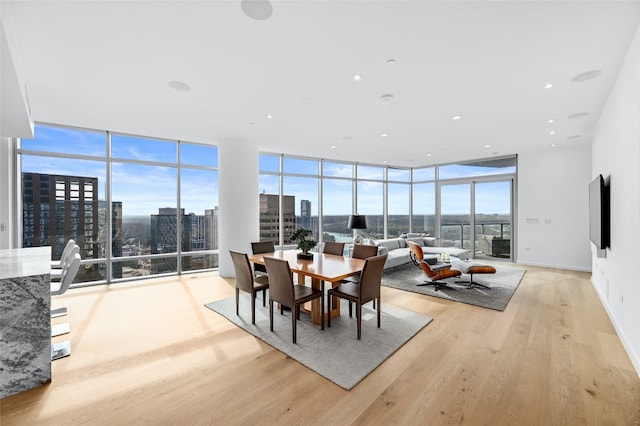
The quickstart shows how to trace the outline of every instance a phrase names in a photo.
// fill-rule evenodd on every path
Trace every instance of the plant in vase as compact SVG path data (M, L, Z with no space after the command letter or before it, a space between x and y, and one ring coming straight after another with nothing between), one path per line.
M297 243L297 248L303 251L298 254L298 258L305 259L312 259L313 255L308 251L314 248L317 244L312 231L307 229L301 228L296 228L290 237L290 242L294 242Z

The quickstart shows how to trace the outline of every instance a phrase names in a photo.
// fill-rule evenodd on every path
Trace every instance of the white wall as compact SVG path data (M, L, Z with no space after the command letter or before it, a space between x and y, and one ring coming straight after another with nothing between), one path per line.
M640 28L634 39L607 103L600 117L592 148L592 178L601 173L605 177L610 176L611 201L611 247L606 254L606 258L596 258L594 253L592 281L607 311L636 369L640 373L640 279L634 268L640 257Z
M586 143L581 145L568 148L551 148L518 156L517 250L517 262L523 264L586 271L591 270L591 257L588 233L588 186L591 180L591 146Z

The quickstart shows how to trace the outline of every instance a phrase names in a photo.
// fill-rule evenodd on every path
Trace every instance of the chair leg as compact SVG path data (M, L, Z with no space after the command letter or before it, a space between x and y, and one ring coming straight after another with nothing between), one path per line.
M273 332L273 301L271 300L269 300L269 305L270 325L270 331Z
M362 306L360 302L356 302L357 320L357 339L360 340L361 338L361 323L362 319L361 312Z
M236 301L236 315L239 316L239 289L237 288L235 289Z
M252 320L252 324L255 324L255 297L256 293L253 294L254 297L251 298L251 302Z
M262 293L263 295L263 307L265 307L266 301L266 289L263 289Z
M349 316L351 319L352 315L352 303L353 302L349 301Z
M379 298L377 300L377 325L379 329L381 325L381 304ZM375 298L374 301L374 305L376 301L376 299Z
M292 310L292 316L291 314L292 322L292 340L295 345L296 343L296 337L297 313L299 310L299 305Z
M321 306L321 330L324 330L324 292L323 292L320 298ZM330 317L330 311L328 316Z
M332 303L332 298L331 294L328 294L327 298L328 306L328 326L330 329L331 325L331 321Z

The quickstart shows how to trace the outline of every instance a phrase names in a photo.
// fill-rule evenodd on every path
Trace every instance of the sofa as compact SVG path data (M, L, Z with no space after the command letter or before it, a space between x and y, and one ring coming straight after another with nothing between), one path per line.
M422 246L426 258L430 257L435 258L438 253L449 253L450 256L454 256L462 260L467 260L470 256L470 252L466 249L454 247L445 247L437 245L437 239L434 237L424 236L421 234L405 234L400 237L376 240L370 240L369 243L378 247L378 255L387 254L387 260L384 267L386 269L397 267L411 262L410 250L406 241L412 241Z

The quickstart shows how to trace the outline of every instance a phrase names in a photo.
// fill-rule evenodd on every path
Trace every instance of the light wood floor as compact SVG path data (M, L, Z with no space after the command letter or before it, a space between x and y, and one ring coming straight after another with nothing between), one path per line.
M71 333L54 339L72 341L72 356L53 362L53 381L48 385L0 400L1 425L126 424L172 425L177 424L361 424L582 425L640 425L640 380L622 346L590 282L590 274L531 267L504 313L383 287L383 302L432 316L435 320L351 391L344 390L238 328L202 305L233 295L233 281L220 278L215 272L72 290L54 299L54 307L67 306L70 314L52 322L71 322Z

